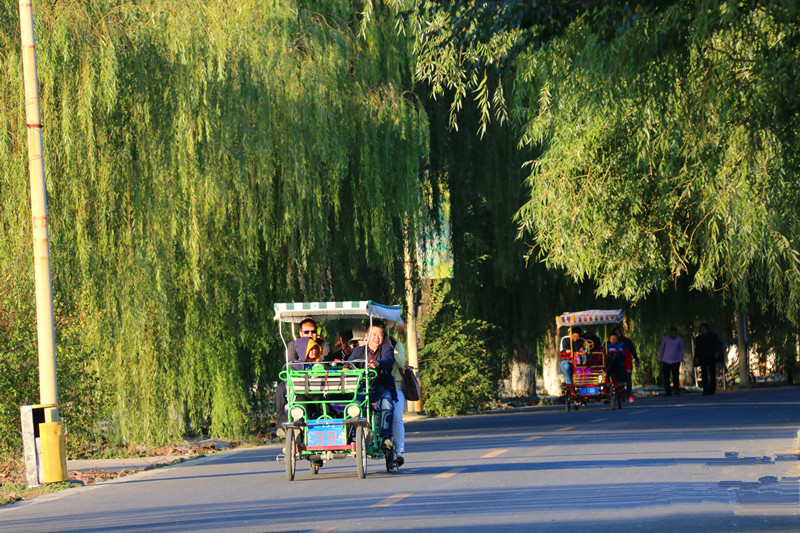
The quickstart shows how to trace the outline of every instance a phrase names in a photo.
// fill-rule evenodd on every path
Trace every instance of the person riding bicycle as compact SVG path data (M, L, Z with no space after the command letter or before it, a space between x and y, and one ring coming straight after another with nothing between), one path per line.
M625 348L616 332L612 332L609 336L608 340L602 349L607 355L606 371L611 375L615 376L618 383L622 384L625 380L624 362Z

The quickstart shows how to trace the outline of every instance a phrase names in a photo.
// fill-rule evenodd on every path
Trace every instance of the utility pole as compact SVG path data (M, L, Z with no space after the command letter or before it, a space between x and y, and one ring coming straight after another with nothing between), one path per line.
M413 267L411 249L412 244L408 230L408 222L406 219L406 225L404 253L405 291L407 313L406 328L406 344L407 364L416 369L417 377L419 368L416 323L416 317L417 311L415 293L413 285ZM408 402L408 411L414 413L422 411L422 401L415 401L413 402Z
M65 448L63 444L63 426L60 422L58 406L54 321L47 216L47 207L41 117L34 30L32 0L19 0L20 12L21 48L23 68L28 148L28 161L31 192L32 228L37 325L38 353L41 406L44 410L45 424L40 424L48 435L42 434L42 455L45 465L64 465L63 472L55 472L58 468L50 468L50 475L45 475L47 482L66 480Z

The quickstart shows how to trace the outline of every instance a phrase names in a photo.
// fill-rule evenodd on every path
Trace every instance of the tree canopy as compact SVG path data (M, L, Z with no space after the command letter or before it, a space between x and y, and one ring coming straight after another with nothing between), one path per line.
M800 14L794 2L749 1L563 2L461 0L453 2L393 2L399 22L415 36L416 77L429 83L434 96L450 98L454 125L465 99L475 99L484 124L493 118L508 119L517 129L520 144L538 153L528 164L530 197L516 215L522 237L531 240L531 254L579 279L593 279L600 294L620 295L635 300L689 277L691 288L721 290L742 306L752 299L792 317L797 315L800 292L798 148L800 60Z
M407 87L411 77L406 43L393 29L393 19L377 14L372 25L358 36L358 14L350 2L253 1L74 1L37 3L35 16L44 130L54 290L74 335L59 327L59 365L73 354L84 354L82 372L97 377L101 399L94 418L129 442L159 442L201 431L236 437L247 433L253 400L276 378L282 355L272 318L273 301L369 297L397 301L402 293L402 227L407 222L413 235L420 204L419 169L427 154L427 118ZM29 211L17 3L2 2L0 58L5 76L0 86L0 257L3 261L0 326L17 330L30 313L31 300L15 312L29 278L11 275L14 268L30 270ZM72 408L89 399L67 396L63 410L69 428ZM21 403L35 403L35 382L17 399ZM36 353L31 333L21 340L23 349ZM3 349L21 349L5 336Z

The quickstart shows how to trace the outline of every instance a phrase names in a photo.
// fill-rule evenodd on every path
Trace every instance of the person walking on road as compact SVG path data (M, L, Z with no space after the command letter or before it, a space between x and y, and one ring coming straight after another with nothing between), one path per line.
M695 339L694 366L701 366L701 373L703 385L703 396L714 395L716 388L716 367L717 363L722 362L722 348L720 340L716 333L711 332L707 323L700 324L699 334Z
M679 374L680 368L684 353L684 344L682 339L677 333L677 328L673 326L669 330L668 335L664 336L661 343L659 351L658 360L661 366L665 392L665 396L671 396L670 383L670 376L672 379L673 389L676 395L680 394Z

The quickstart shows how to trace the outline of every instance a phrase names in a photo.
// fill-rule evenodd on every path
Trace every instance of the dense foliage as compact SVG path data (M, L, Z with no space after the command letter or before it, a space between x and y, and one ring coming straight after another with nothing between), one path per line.
M405 42L379 12L357 38L357 14L350 2L225 1L74 1L37 3L35 15L48 187L54 291L59 301L58 351L62 401L82 402L94 418L126 441L160 442L199 430L232 437L246 433L251 404L275 378L279 355L270 307L280 300L371 297L391 301L402 292L402 223L414 234L419 202L419 168L427 154L427 118L404 85L410 78ZM0 254L3 277L3 347L20 393L3 401L11 413L22 403L36 403L35 346L30 324L32 299L24 297L30 280L29 214L17 3L2 2L0 50L4 78L0 86ZM74 399L77 388L65 366L73 356L85 378L98 385ZM84 426L64 405L67 426ZM17 425L6 419L2 431L11 433Z
M461 0L454 2L393 2L404 27L417 36L417 76L430 84L433 95L449 97L454 119L466 100L474 98L486 125L493 109L501 120L507 115L518 131L521 144L541 153L530 161L530 198L517 215L522 234L534 240L534 255L579 279L592 279L603 293L638 299L688 276L694 289L723 290L742 306L752 299L796 319L800 290L798 251L800 191L797 185L800 102L796 89L799 81L800 20L797 3L776 1L542 2Z
M395 303L402 293L403 253L429 211L448 210L454 263L452 282L439 284L425 328L426 346L421 355L426 410L443 415L465 412L495 397L498 379L516 371L522 378L554 351L554 314L591 307L626 307L628 331L646 358L636 379L654 380L655 349L667 326L677 324L687 342L701 321L717 323L725 336L732 318L723 295L741 307L756 299L766 310L753 314L759 350L779 347L786 367L799 300L797 163L799 12L793 3L758 1L559 2L458 0L248 0L47 1L35 4L47 171L61 407L74 446L102 431L117 441L157 443L200 431L239 437L263 405L281 357L271 310L273 301L368 298ZM1 449L16 447L19 405L38 402L28 193L17 3L0 0L0 133L0 384L6 393L0 407Z
M494 326L482 320L466 317L458 302L451 297L449 281L441 281L434 287L431 299L431 310L421 325L425 338L425 348L420 352L421 376L426 412L440 416L453 416L482 408L497 395L497 381L500 376L498 364L500 360L492 350Z

